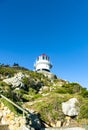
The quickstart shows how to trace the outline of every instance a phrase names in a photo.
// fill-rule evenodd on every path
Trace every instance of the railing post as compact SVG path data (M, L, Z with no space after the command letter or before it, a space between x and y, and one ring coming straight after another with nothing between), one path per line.
M23 119L25 116L25 114L23 110Z

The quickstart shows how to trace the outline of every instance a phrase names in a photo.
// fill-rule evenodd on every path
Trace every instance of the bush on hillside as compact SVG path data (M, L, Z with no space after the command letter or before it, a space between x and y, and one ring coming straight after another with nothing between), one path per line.
M80 107L80 109L79 118L81 119L85 118L88 119L88 102L83 103Z
M84 98L88 98L88 90L86 88L82 88L81 86L80 95L84 97Z
M81 86L77 83L67 83L69 84L64 84L62 87L63 89L64 87L68 94L69 93L70 94L79 93L80 91Z

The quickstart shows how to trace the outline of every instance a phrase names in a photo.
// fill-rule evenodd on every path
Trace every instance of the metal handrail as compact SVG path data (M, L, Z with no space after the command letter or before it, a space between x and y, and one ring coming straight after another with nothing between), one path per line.
M1 94L0 96L9 102L17 108L23 112L23 117L24 115L24 114L28 114L29 112L15 103L3 95Z

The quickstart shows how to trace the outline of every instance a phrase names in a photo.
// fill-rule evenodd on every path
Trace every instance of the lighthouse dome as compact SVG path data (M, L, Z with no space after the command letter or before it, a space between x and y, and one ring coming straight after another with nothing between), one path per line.
M51 67L52 69L52 63L51 65L49 57L45 54L40 54L42 55L39 55L36 59L34 66L35 70L38 71L43 70L51 72L50 71Z

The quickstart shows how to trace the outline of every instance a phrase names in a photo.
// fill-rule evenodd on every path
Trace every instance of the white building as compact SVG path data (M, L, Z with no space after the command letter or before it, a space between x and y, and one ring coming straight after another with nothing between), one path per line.
M50 62L49 58L46 54L42 54L36 58L36 61L34 65L35 70L38 71L44 70L50 72L51 67L52 69L52 64Z

